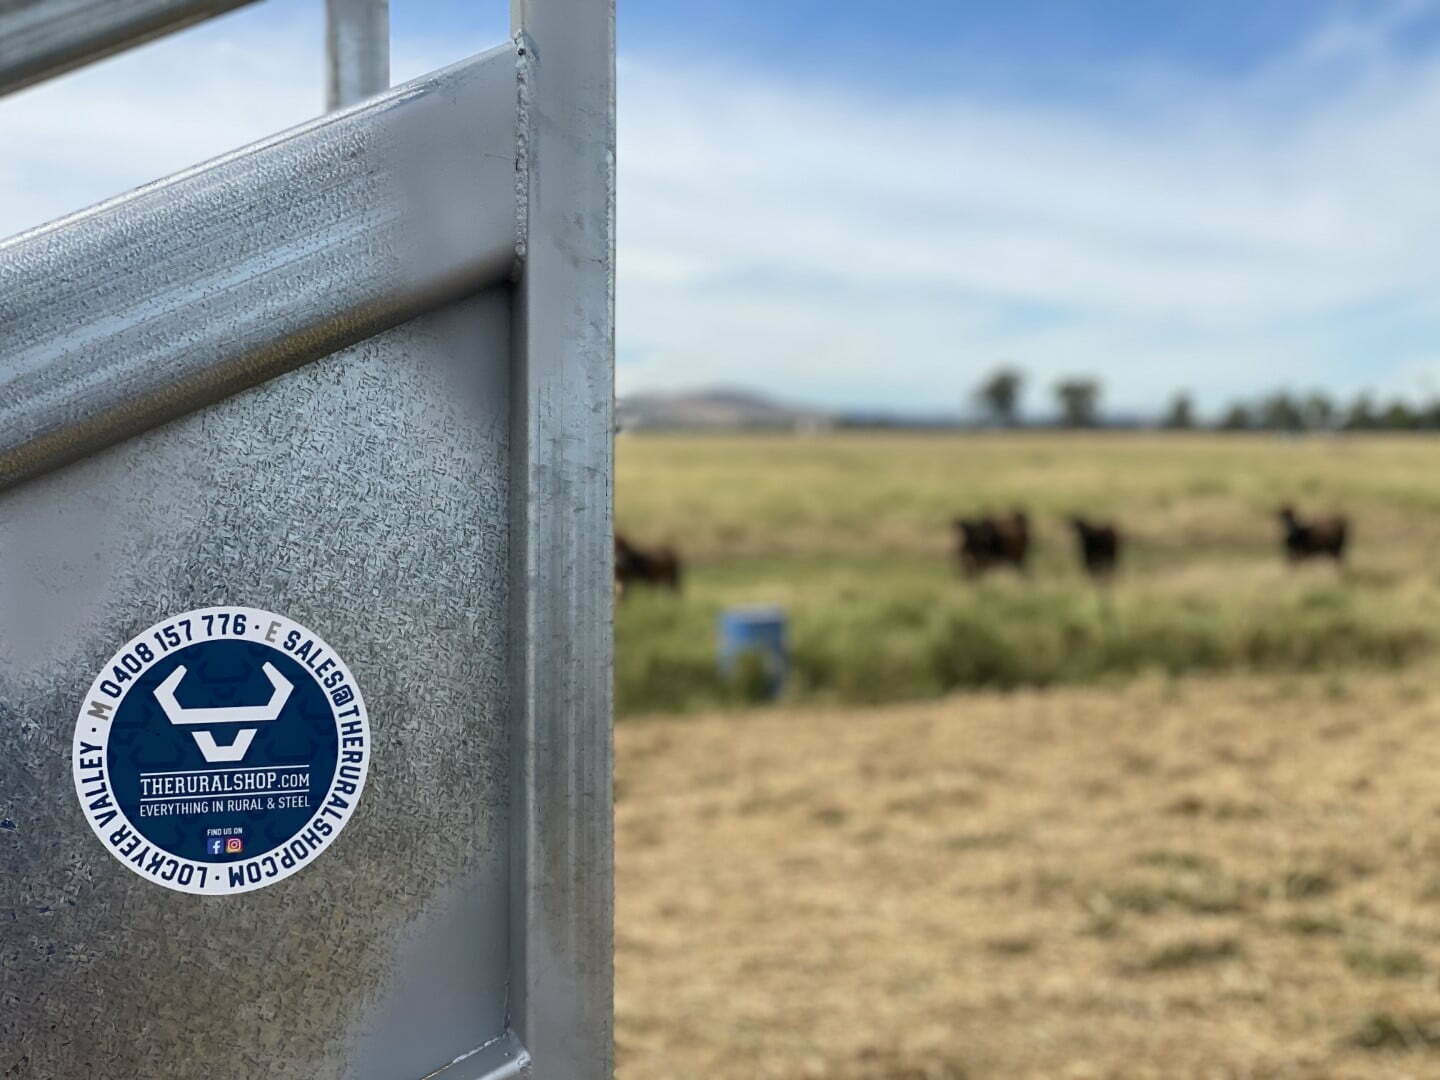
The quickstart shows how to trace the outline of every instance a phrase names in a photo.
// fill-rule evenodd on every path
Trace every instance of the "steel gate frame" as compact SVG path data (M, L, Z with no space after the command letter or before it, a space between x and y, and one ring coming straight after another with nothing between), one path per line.
M13 0L0 11L0 96L4 96L247 5L259 0ZM326 109L332 112L385 90L389 84L389 0L325 0L326 32Z
M0 11L0 97L251 3L257 0L20 0Z
M434 1076L457 1080L507 1076L598 1078L612 1074L613 907L611 750L612 490L614 254L614 0L512 0L512 42L326 117L0 244L0 492L487 287L508 283L512 289L510 573L512 704L510 1031ZM230 8L245 0L179 4L137 0L131 7ZM514 156L493 154L496 129L512 133Z

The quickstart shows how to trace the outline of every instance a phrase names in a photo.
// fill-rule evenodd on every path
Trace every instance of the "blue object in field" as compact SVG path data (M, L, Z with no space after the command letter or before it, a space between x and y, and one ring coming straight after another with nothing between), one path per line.
M734 608L723 611L719 618L720 651L719 658L721 672L728 678L734 676L744 655L753 654L758 656L769 679L769 697L776 697L783 687L788 667L786 636L787 621L785 612L777 607L760 608Z

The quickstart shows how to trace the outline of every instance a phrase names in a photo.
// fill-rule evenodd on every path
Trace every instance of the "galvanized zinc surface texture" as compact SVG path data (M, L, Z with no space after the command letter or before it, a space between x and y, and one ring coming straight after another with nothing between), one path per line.
M504 1033L506 1011L509 745L507 651L509 464L509 291L501 288L428 315L0 495L0 926L0 1076L134 1078L422 1077ZM286 882L240 896L205 898L163 890L124 869L88 831L70 781L69 746L81 694L118 642L167 614L223 602L285 612L322 634L352 667L368 703L374 744L369 782L356 816L331 849Z
M509 44L278 137L0 244L0 484L0 488L196 408L508 277L514 264L515 56Z
M521 242L525 265L517 287L514 417L515 488L525 494L513 520L517 589L514 625L523 629L514 671L517 710L514 970L513 1023L536 1063L537 1076L597 1080L612 1074L613 921L611 744L612 496L615 193L614 0L512 0L512 22L520 49Z

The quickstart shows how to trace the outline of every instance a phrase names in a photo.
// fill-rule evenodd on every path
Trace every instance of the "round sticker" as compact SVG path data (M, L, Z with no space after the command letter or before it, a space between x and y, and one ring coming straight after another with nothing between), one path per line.
M215 607L183 613L152 626L126 643L98 674L79 712L73 746L73 772L77 795L90 826L110 853L144 879L181 892L204 895L241 893L274 884L306 866L330 845L350 818L364 789L369 759L369 724L360 690L346 665L320 637L285 616L245 607Z

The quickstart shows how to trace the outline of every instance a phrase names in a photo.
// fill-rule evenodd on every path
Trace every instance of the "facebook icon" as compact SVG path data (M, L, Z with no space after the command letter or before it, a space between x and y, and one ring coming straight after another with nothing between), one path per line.
M224 840L221 838L212 837L207 839L208 854L217 855L224 853Z

